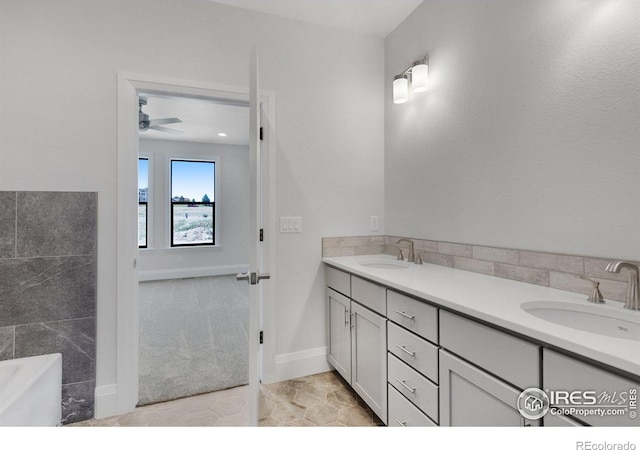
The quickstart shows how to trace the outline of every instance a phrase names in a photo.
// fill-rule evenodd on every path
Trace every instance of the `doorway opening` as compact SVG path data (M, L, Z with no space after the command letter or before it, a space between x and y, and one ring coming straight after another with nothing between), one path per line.
M117 295L116 383L102 389L96 394L97 418L123 414L134 410L139 400L139 303L138 292L139 276L138 263L140 248L137 234L140 202L134 195L139 192L138 180L139 136L139 98L141 93L214 100L220 104L234 105L251 103L251 111L262 111L261 123L264 139L256 145L256 126L250 126L252 156L257 145L261 171L262 201L260 225L264 227L264 241L259 242L262 256L257 267L262 271L270 271L275 278L275 255L272 250L275 237L275 190L271 185L275 177L275 93L261 90L256 99L252 93L259 91L254 87L249 89L121 72L118 76L118 176L117 265ZM275 282L259 286L259 294L256 301L249 301L249 384L248 395L249 425L257 424L259 391L259 380L271 383L275 368L274 310ZM166 247L163 252L179 254L180 249ZM251 157L252 170L250 180L255 178L255 160ZM248 241L257 241L256 236L247 234ZM250 299L258 292L252 285ZM250 124L255 124L254 114L250 114ZM263 331L266 338L258 343ZM191 274L196 277L200 276L195 269ZM159 274L165 269L156 269ZM256 219L251 212L252 222ZM199 249L193 248L195 255Z
M231 104L212 99L139 91L138 255L139 341L138 406L248 385L249 347L248 343L249 293L247 284L237 282L236 273L248 271L249 195L249 108L247 103L238 102Z

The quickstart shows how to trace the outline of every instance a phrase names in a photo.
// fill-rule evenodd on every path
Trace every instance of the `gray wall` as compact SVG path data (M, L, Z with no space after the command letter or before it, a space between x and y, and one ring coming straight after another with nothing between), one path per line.
M386 39L385 234L447 242L610 258L640 258L640 235L638 231L640 179L640 151L640 69L638 49L640 45L640 3L636 0L604 1L585 0L531 1L426 0ZM391 102L392 77L427 52L430 57L430 89L425 93L415 95L408 103L397 105Z
M250 46L259 45L261 88L277 93L276 216L302 216L303 233L278 235L274 250L278 269L271 281L278 301L266 306L277 327L275 354L283 356L275 377L289 377L279 367L300 366L296 374L308 374L305 357L311 350L318 361L327 359L320 353L326 344L323 275L321 261L321 236L368 233L370 215L376 215L384 225L383 196L384 40L199 0L174 0L94 1L4 0L0 2L0 50L3 80L0 84L0 189L86 191L99 193L98 294L98 387L109 396L117 392L116 311L117 75L119 71L209 84L248 87ZM143 49L152 44L153 51Z
M96 255L96 219L97 197L96 193L66 192L16 192L0 191L0 360L54 353L62 353L62 410L63 424L93 418L95 377Z

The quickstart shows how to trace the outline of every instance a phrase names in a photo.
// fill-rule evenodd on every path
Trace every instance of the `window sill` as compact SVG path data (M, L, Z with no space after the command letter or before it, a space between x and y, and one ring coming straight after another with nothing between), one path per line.
M155 248L150 247L144 248L139 248L139 252L144 253L152 253L158 251L164 252L165 251L173 252L174 251L186 251L184 250L190 251L197 250L199 251L220 249L224 246L220 245L198 245L194 246L171 247Z

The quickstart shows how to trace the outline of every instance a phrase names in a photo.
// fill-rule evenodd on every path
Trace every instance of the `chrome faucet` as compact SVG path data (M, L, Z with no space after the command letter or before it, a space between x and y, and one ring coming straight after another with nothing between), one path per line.
M639 280L639 266L633 263L625 261L611 261L605 268L606 271L612 273L619 273L622 268L629 269L629 279L624 308L637 311L640 310L640 302L638 290Z
M407 258L408 262L415 262L414 246L414 242L412 240L406 239L402 238L404 239L399 239L396 244L400 244L402 242L406 242L410 244L409 253Z

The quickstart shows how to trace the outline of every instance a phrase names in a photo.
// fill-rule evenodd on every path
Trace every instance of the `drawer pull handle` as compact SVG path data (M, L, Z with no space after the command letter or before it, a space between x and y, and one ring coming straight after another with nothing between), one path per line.
M408 390L412 393L415 393L416 389L417 388L412 388L405 383L405 380L401 380L398 378L396 378L396 381L400 383L404 388Z
M416 353L417 352L413 352L406 349L407 348L398 344L395 344L395 346L404 352L410 355L410 356L415 357Z
M413 320L415 319L415 315L410 315L402 311L396 310L394 310L396 313L402 316L411 320Z
M402 427L406 427L406 423L407 423L406 421L402 421L398 419L396 419L396 422Z

